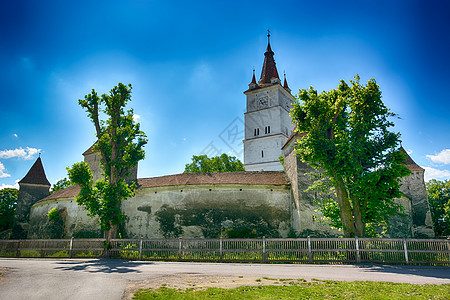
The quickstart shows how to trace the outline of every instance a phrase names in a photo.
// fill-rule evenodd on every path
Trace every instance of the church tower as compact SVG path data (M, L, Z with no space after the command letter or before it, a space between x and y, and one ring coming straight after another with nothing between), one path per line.
M243 93L247 96L247 107L245 115L244 163L246 171L281 171L283 168L279 161L279 156L283 154L281 148L285 144L293 129L293 127L289 113L292 106L293 98L285 77L283 86L279 77L270 43L270 33L268 33L268 43L266 51L260 79L257 83L253 69L253 77L248 90Z

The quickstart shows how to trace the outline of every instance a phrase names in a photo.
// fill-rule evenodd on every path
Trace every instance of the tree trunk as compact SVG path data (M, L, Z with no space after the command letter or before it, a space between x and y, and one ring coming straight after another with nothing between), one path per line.
M356 232L355 231L355 226L354 226L352 210L349 197L348 198L348 193L342 181L338 181L335 185L337 200L339 207L340 211L340 215L343 226L344 234L345 237L355 237Z
M353 198L353 215L355 227L355 233L357 237L364 237L364 233L365 225L362 220L362 218L361 209L359 201Z
M104 238L109 242L113 239L117 238L118 229L118 225L111 225L110 223L110 227L111 226L109 230L105 230L104 233Z

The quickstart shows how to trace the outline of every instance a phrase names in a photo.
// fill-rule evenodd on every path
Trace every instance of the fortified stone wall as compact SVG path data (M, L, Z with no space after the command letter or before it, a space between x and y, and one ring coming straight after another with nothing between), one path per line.
M240 185L184 185L137 189L135 197L122 201L122 210L129 217L125 225L126 235L131 238L172 238L176 237L191 238L209 238L232 235L258 237L287 237L290 229L290 185ZM30 217L30 230L28 238L52 238L91 237L100 235L98 226L95 219L89 217L85 209L77 205L73 197L40 201L33 206ZM48 221L47 212L54 207L60 212L61 222Z
M424 169L420 170L413 170L411 174L408 177L402 178L402 185L400 190L410 201L411 209L412 227L413 236L416 238L424 238L435 237L434 233L429 204L424 179Z
M32 207L30 215L30 229L28 235L28 239L55 238L69 238L73 237L80 238L93 238L102 237L102 233L100 227L97 222L98 219L89 217L85 209L77 204L73 197L68 198L52 199L38 202ZM56 208L59 214L59 220L50 221L47 215L52 208Z
M337 230L331 229L329 225L318 221L323 215L317 211L318 207L315 203L319 196L317 192L313 191L306 191L313 182L313 178L308 173L316 172L310 166L300 161L299 157L296 157L292 147L289 146L284 148L284 165L285 171L291 183L291 187L293 200L292 220L293 228L297 235L303 237L307 236L322 237L336 237L343 234Z

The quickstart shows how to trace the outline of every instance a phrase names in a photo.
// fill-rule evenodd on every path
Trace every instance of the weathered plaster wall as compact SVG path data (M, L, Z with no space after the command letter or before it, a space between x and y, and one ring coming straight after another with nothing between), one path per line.
M226 232L240 234L248 234L256 236L276 236L287 237L290 227L289 207L290 197L290 186L254 185L235 185L200 185L178 186L148 188L137 191L136 196L123 202L122 208L130 217L126 224L127 232L130 237L163 237L206 238L219 237Z
M140 237L147 238L173 237L196 238L218 237L230 235L258 237L286 237L290 229L290 186L266 185L186 185L137 189L135 197L122 202L122 210L129 217L125 225L126 236L136 238ZM86 210L78 206L73 198L65 198L40 201L32 207L30 218L30 230L28 238L53 238L86 237L91 233L99 235L99 227L94 219L87 216ZM58 229L61 224L49 222L47 214L55 206L60 213L63 230Z
M30 215L30 229L28 234L28 238L65 238L76 237L80 238L97 237L102 237L102 234L96 218L92 218L87 215L87 211L82 207L78 206L74 198L60 198L37 202L32 208ZM47 215L50 209L56 208L60 215L60 220L56 221L49 221Z

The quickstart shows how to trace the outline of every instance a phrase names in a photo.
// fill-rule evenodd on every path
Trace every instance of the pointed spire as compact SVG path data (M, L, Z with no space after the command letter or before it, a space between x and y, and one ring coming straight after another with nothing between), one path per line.
M256 79L255 76L255 70L253 67L253 74L251 83L249 85L250 89L254 89L257 85Z
M46 176L40 156L38 158L26 175L20 182L19 180L19 184L21 183L34 184L52 186L46 177Z
M284 73L284 82L283 87L290 92L291 90L288 85L285 72Z
M272 79L278 79L279 81L279 76L277 70L274 58L274 53L271 48L270 41L270 32L268 29L268 33L267 35L268 39L268 43L266 51L264 55L266 55L265 56L261 77L258 83L261 85L264 84L270 84L272 83Z

